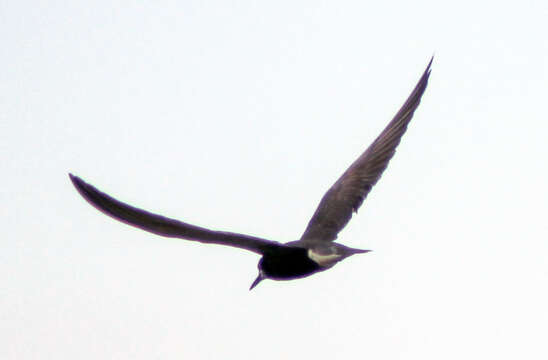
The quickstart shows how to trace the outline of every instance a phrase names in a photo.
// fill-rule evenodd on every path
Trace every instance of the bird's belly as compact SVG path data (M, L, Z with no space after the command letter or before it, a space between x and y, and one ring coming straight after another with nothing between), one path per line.
M277 280L287 280L305 277L319 271L324 270L316 262L311 260L307 255L306 249L299 248L289 251L281 256L278 254L274 256L264 255L261 264L261 268L268 277Z

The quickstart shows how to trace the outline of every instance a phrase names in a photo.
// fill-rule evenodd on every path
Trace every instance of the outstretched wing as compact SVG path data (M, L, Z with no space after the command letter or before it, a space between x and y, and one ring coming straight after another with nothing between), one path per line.
M321 200L320 203L301 238L302 241L311 240L333 241L337 238L337 234L343 229L352 217L352 212L356 212L367 196L371 189L380 178L394 154L402 136L405 132L426 88L430 72L432 58L418 83L402 107L383 131L365 151L345 172L328 191Z
M158 235L215 244L225 245L240 248L262 254L270 249L278 247L283 245L276 242L250 236L228 232L214 231L196 226L148 212L121 202L100 191L80 178L69 173L71 181L80 194L93 206L104 213L120 221Z

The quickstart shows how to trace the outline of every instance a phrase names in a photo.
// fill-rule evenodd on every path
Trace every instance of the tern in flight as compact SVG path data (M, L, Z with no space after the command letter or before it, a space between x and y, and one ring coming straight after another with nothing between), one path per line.
M229 232L211 230L148 212L121 202L100 191L77 176L69 174L70 179L81 196L100 211L122 222L161 236L179 238L206 243L225 245L252 251L262 256L258 264L259 275L252 283L250 291L263 279L288 280L305 277L330 268L340 261L352 255L371 251L351 248L335 242L337 235L351 219L353 213L357 211L386 168L419 104L427 85L432 59L412 92L401 108L381 133L332 186L323 197L300 239L296 241L281 243L252 236Z

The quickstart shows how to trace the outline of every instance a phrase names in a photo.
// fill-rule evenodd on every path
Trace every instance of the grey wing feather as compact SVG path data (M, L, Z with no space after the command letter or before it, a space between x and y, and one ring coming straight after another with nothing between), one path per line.
M122 222L161 236L179 238L207 243L226 245L252 251L259 254L262 254L270 249L278 247L283 245L276 242L250 236L229 232L213 231L155 214L146 211L129 205L119 201L100 191L80 178L69 173L70 179L77 190L90 204L102 212Z
M375 140L365 151L345 172L328 191L321 200L300 241L313 240L332 241L336 239L338 234L346 225L352 217L352 213L358 210L372 188L380 178L394 154L402 136L405 132L427 86L432 58L418 83L404 104L392 120Z

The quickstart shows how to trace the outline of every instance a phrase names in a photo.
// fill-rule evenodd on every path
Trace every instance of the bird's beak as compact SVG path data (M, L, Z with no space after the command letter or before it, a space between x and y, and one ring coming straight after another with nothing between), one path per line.
M261 271L258 276L253 282L251 285L249 290L251 290L261 282L265 277Z

